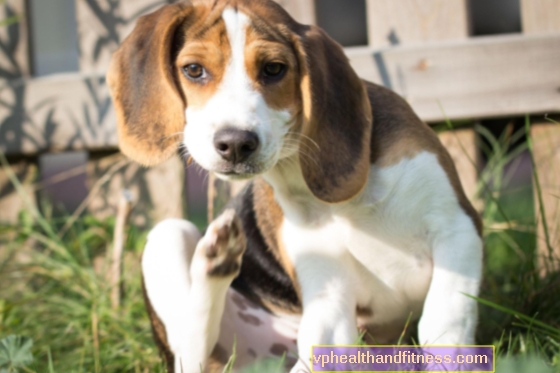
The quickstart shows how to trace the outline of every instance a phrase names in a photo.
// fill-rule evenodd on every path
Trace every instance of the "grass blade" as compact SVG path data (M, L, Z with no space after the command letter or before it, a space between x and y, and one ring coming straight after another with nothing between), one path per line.
M470 298L475 300L481 304L494 308L498 310L516 317L520 319L530 323L534 326L538 326L550 333L554 334L556 338L560 338L560 329L551 326L545 323L538 321L533 318L508 308L487 300L467 294L462 293L466 296Z

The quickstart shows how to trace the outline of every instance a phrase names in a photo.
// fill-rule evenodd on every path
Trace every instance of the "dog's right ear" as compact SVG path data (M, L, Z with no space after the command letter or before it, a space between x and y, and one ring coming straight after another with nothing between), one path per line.
M173 61L173 45L177 29L184 23L193 10L189 2L183 2L165 6L155 12L140 18L135 28L113 55L107 77L108 83L116 110L119 145L122 152L142 165L155 165L168 159L176 150L181 139L185 124L185 114L186 104L185 99L179 87Z
M318 199L330 203L337 203L351 199L363 189L368 179L370 164L370 146L373 122L371 107L365 86L350 64L341 46L332 39L321 29L315 26L306 26L300 25L296 29L293 40L299 61L301 76L301 89L303 108L302 147L300 147L300 155L302 171L307 186ZM302 158L303 152L311 154ZM311 157L314 162L305 161Z

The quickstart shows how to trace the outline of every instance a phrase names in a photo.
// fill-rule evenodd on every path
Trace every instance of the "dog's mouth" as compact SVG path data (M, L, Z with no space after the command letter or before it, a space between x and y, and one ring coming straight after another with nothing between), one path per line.
M228 180L244 180L252 178L261 174L265 171L262 166L257 165L249 163L240 163L236 164L222 164L211 171L220 178Z

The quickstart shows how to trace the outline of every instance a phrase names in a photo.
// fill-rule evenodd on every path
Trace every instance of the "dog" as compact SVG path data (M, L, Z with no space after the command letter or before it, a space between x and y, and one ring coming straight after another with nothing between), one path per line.
M312 345L355 344L361 338L372 343L395 343L409 320L418 320L418 342L422 344L473 344L478 310L474 297L480 288L483 252L480 217L465 196L452 160L434 132L421 121L403 99L386 88L361 80L353 70L341 47L318 27L299 24L272 0L194 0L176 2L140 19L132 33L113 55L107 78L115 106L120 147L127 156L147 166L165 161L183 145L197 164L225 180L250 180L247 186L201 236L193 224L182 220L167 220L157 225L149 235L142 261L145 297L155 336L171 372L219 371L236 348L235 368L269 356L283 356L292 373L308 371Z

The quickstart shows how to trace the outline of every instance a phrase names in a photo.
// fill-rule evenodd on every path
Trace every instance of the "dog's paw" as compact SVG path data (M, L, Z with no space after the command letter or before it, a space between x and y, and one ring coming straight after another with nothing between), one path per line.
M224 277L237 276L240 272L242 256L246 247L246 240L239 218L235 215L235 211L230 209L221 214L216 220L211 223L205 235L201 240L197 249L198 253L206 259L205 272L207 276L216 277Z

